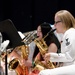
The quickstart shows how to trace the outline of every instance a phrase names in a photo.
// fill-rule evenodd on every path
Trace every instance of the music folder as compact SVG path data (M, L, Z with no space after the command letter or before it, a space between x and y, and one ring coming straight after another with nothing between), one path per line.
M24 43L23 43L21 38L20 35L19 35L17 30L13 23L10 19L6 19L8 20L5 20L1 22L0 23L0 33L1 31L3 42L5 40L9 40L10 42L7 48L7 49L12 48L14 48L18 46L24 45Z

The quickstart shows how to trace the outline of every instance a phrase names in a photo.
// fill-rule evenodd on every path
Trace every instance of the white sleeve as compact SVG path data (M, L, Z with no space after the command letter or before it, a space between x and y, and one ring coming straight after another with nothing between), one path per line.
M36 46L34 42L34 41L30 43L29 46L29 54L28 59L32 61L35 49L35 45Z
M63 42L61 44L61 53L57 54L58 53L50 53L51 58L49 59L53 62L73 62L71 61L75 60L75 29L70 29L72 30L68 30L64 35L63 38Z
M73 61L69 54L59 53L60 54L54 53L50 53L50 61L53 62L72 62Z
M7 47L8 46L10 41L9 40L5 40L2 44L1 42L0 50L1 52L5 52Z
M41 72L37 75L75 75L75 68L74 70L75 66L75 65L70 65L68 66L60 67L53 69L48 69L40 71Z

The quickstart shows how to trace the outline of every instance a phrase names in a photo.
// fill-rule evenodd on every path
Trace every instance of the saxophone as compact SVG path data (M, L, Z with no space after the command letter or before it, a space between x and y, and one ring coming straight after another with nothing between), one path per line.
M44 56L48 51L48 47L44 40L43 39L39 41L37 40L38 39L34 40L36 44L39 49L40 53L42 56L43 58ZM34 64L41 64L44 68L45 70L47 68L43 63L39 61L37 57L36 57L34 62L36 63ZM55 68L55 67L51 61L48 61L47 64L49 67L50 68Z
M26 45L19 46L15 48L15 50L19 55L19 51L21 54L20 54L23 59L27 60L28 58L29 52L29 48L28 44L30 44L36 37L36 32L34 31L32 32L27 34L27 35L23 40L22 42L26 43L24 44ZM16 58L14 59L9 62L9 66L8 66L10 70L15 70L18 75L28 75L29 71L27 66L25 65L20 65L20 63L19 59Z
M28 75L28 71L29 73L28 69L29 68L25 65L20 64L20 62L18 58L14 58L14 59L10 61L8 66L9 70L15 70L17 74L18 75ZM21 54L22 52L21 57L27 60L28 59L28 55L27 46L23 45L22 46L16 47L15 51L16 50L21 50L22 51Z
M57 29L53 29L55 30L50 30L52 31L48 32L46 36L40 40L39 41L37 37L34 41L37 46L39 49L40 53L42 56L43 58L44 56L48 51L48 47L45 41L43 40L50 34L48 33L53 32ZM43 64L45 63L43 63L39 60L37 56L36 57L34 61L35 67L34 66L33 71L36 69L40 71L44 69L48 69L47 68L51 69L55 68L54 64L50 61L48 61L46 62L48 66L48 67Z

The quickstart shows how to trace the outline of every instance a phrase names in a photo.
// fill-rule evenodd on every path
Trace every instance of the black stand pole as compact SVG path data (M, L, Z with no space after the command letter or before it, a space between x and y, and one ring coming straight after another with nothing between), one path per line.
M8 75L7 63L7 54L5 57L5 75Z

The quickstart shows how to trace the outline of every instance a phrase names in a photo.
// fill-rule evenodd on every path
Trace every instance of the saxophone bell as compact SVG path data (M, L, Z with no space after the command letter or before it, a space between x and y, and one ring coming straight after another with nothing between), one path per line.
M19 60L16 58L10 61L8 66L9 70L12 70L10 71L15 70L17 74L18 75L28 75L28 69L26 67L25 71L22 66L20 64Z
M17 74L18 75L28 75L29 69L28 71L28 67L22 64L20 64L20 62L18 58L15 58L8 63L9 65L8 66L9 70L15 70ZM28 50L28 46L24 45L20 46L19 46L15 48L15 51L18 52L20 51L21 55L22 58L26 60L28 59L29 51Z

